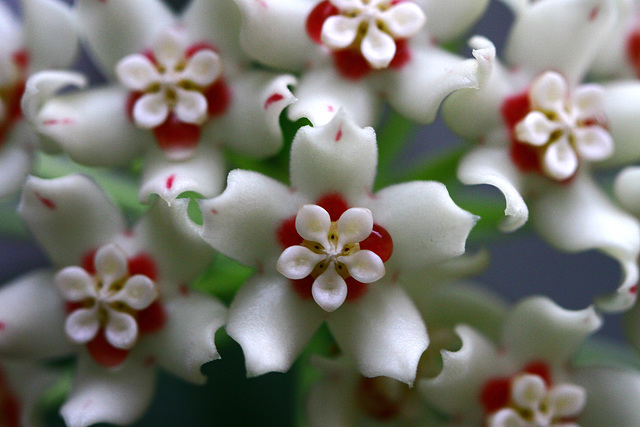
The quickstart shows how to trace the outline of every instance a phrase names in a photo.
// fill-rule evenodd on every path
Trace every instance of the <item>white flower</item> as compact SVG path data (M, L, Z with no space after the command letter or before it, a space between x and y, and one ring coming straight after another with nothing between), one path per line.
M374 130L358 128L342 111L326 126L301 128L296 135L291 152L291 189L258 173L238 170L230 172L227 188L219 197L202 202L204 239L222 253L257 268L259 273L240 289L231 306L227 331L243 348L249 375L288 370L309 339L325 319L343 351L354 359L359 371L367 377L385 375L410 384L414 379L418 361L428 342L425 327L415 307L400 285L404 279L463 253L466 238L476 219L455 205L442 184L434 182L414 182L396 185L371 194L377 161Z

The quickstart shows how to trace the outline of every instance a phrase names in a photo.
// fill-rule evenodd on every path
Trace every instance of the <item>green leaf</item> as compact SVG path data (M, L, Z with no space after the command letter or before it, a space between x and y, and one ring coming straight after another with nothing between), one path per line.
M246 266L232 259L220 254L218 254L210 268L192 283L192 287L197 290L214 295L226 301L230 301L238 290L254 272L254 269Z

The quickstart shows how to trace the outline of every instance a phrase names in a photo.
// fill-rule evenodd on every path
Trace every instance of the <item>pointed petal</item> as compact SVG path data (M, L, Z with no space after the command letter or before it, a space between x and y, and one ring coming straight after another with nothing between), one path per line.
M282 222L295 215L300 205L298 198L281 183L254 172L236 170L229 174L227 188L220 196L199 203L204 221L202 235L205 241L222 253L248 265L255 266L262 265L267 268L275 268L277 258L283 250L278 241L276 233Z
M415 378L419 358L427 347L429 341L424 323L412 302L399 286L384 282L369 286L365 295L356 301L346 303L329 317L327 322L341 349L355 361L359 371L366 377L387 376L412 385Z
M74 160L82 164L94 166L110 166L127 164L147 144L151 144L151 136L146 132L136 128L129 118L126 109L129 93L117 87L109 87L55 96L56 92L66 85L84 85L84 79L81 75L58 72L42 72L31 77L27 83L27 88L22 103L25 114L38 131L54 141Z
M216 331L224 325L227 315L227 308L217 300L209 296L196 293L191 293L172 299L164 305L168 319L164 327L158 332L145 337L139 346L144 346L157 360L159 365L173 374L187 381L198 384L203 384L206 380L200 369L203 364L220 358L214 340Z
M316 278L312 286L312 295L315 302L326 312L332 312L341 307L345 300L347 295L347 286L345 281L336 271L335 265L332 263L327 267L326 271Z
M370 86L369 81L362 81L356 84L351 80L347 80L336 71L335 66L314 68L304 73L301 77L295 91L297 101L290 106L288 110L289 119L295 120L306 118L315 126L323 126L332 120L339 110L344 109L358 126L374 125L380 115L381 100Z
M208 0L194 0L189 2L181 17L180 21L183 25L189 37L189 40L207 40L215 45L224 57L235 56L241 55L239 35L240 25L240 14L238 9L233 0L221 0L212 2Z
M248 0L236 1L242 13L241 40L242 46L249 56L262 63L276 68L294 71L298 71L304 68L310 53L317 49L307 34L305 27L306 19L315 5L314 2L294 0L266 0L262 1Z
M183 74L184 78L193 82L200 86L206 87L214 82L220 75L222 71L220 57L211 50L200 50L193 55L189 60Z
M328 212L323 208L317 205L305 205L299 209L295 219L296 230L303 239L322 244L327 249L329 245L327 238L331 225L331 220Z
M60 411L67 426L72 427L84 427L103 422L123 425L132 423L143 415L151 401L155 387L155 368L144 365L141 361L131 357L118 369L105 369L94 362L88 354L82 354L79 360L79 364L74 381L72 392Z
M455 331L462 341L462 345L459 351L442 350L443 368L440 374L432 379L421 379L417 386L423 397L445 412L452 414L458 413L466 419L479 419L482 410L478 396L481 389L487 380L502 373L497 351L489 341L473 329L465 325L456 326Z
M131 349L135 344L138 337L138 326L136 320L130 314L111 309L107 309L108 322L105 327L105 335L108 342L116 348L125 349Z
M67 335L74 343L81 344L85 344L92 340L97 335L100 325L97 309L95 306L89 309L78 309L69 314L65 323L65 331Z
M153 0L142 2L135 0L111 0L107 1L81 0L76 3L75 9L81 33L87 42L92 55L102 67L102 71L109 76L114 76L116 63L122 58L133 53L140 53L147 49L163 29L172 23L173 17L170 11L161 1Z
M290 279L297 280L302 279L308 276L319 262L325 259L325 256L314 253L304 246L290 246L284 250L278 259L276 266L276 268L281 274Z
M117 63L116 70L117 77L121 84L133 91L145 91L151 85L159 81L160 76L156 68L147 57L141 54L132 54L122 59Z
M385 267L380 257L374 252L367 250L361 250L352 255L339 258L347 267L351 276L358 281L362 283L372 283L381 279L385 274Z
M203 133L203 140L210 139L217 141L221 141L235 152L258 158L264 158L275 154L281 149L283 138L279 119L282 112L285 108L293 103L295 99L289 87L295 85L297 79L291 75L276 74L271 72L250 70L252 71L239 71L229 78L232 101L225 113L216 120L212 120L212 125L207 127Z
M504 194L506 202L505 219L499 226L501 230L506 232L515 231L527 222L529 214L528 208L521 194L524 188L522 174L517 170L505 149L489 147L478 147L467 154L461 161L458 167L458 178L466 185L488 184L496 187Z
M148 93L139 98L134 105L132 115L137 126L146 129L150 129L158 126L166 120L169 113L169 108L163 91L155 93Z
M532 297L523 301L513 308L505 320L501 344L506 348L517 363L524 364L534 360L541 360L561 366L567 363L587 337L599 329L602 324L601 318L592 307L582 310L567 310L559 306L546 297Z
M354 18L341 15L334 15L326 19L323 24L321 35L323 43L332 49L342 49L351 45L357 37L358 29L362 22L362 18Z
M44 248L56 266L79 265L84 255L110 241L117 234L125 230L125 222L120 212L111 202L103 191L89 178L79 175L71 175L57 179L47 180L30 177L25 184L19 208L19 212L38 241Z
M448 0L446 1L424 1L424 9L427 19L427 29L432 36L439 42L444 42L456 39L468 30L484 13L489 3L489 0Z
M640 187L638 184L640 181L640 167L634 166L623 169L616 178L614 186L614 190L616 197L622 204L624 208L638 217L640 217Z
M600 41L613 27L616 21L614 1L605 0L560 0L552 2L531 2L519 13L510 33L506 50L506 56L510 65L521 65L532 73L536 73L549 69L557 70L565 76L572 85L578 82L597 53ZM567 41L562 43L557 43L558 40Z
M380 30L377 26L370 23L368 26L367 32L361 43L360 49L363 56L372 68L377 69L386 68L394 57L396 52L396 44L392 37L388 34Z
M297 133L294 139L291 152L291 183L296 190L308 196L312 199L316 199L325 194L338 191L347 199L359 197L365 192L371 190L376 171L377 159L377 150L374 131L370 128L359 128L344 112L340 112L326 125L319 127L303 127Z
M26 178L32 167L34 156L32 150L32 142L34 142L35 135L28 124L23 120L15 125L10 134L7 135L4 145L0 151L0 199L17 193L21 188Z
M477 220L475 216L457 206L451 199L445 186L437 182L417 181L390 186L376 193L373 198L363 201L362 205L370 208L373 214L374 221L386 229L393 240L393 253L387 264L388 274L395 270L414 271L448 260L464 253L467 236Z
M544 194L535 199L531 203L533 225L541 236L557 248L570 252L579 252L591 249L597 249L612 257L619 262L624 271L624 278L615 294L598 302L600 309L618 311L630 307L636 298L632 287L638 282L638 270L637 261L640 250L640 227L637 220L621 210L611 202L585 173L578 175L569 185L553 186L548 187Z
M53 285L53 274L49 271L40 270L23 276L3 286L0 292L0 323L2 327L0 334L0 354L4 357L12 357L38 359L63 356L72 352L72 348L64 332L65 315L64 304L58 292Z
M248 281L237 294L230 308L228 322L226 328L228 334L241 345L245 356L247 375L250 377L273 371L286 373L322 322L325 313L311 300L303 300L295 292L288 279L282 277L264 276L258 275Z
M387 70L376 75L376 86L382 93L386 95L391 105L401 114L416 122L423 124L430 123L435 119L438 108L445 97L457 90L468 88L477 89L479 84L477 75L478 65L476 59L465 59L438 48L429 46L423 47L415 46L412 52L412 59L399 70Z
M609 132L605 129L599 126L590 126L583 128L579 128L574 131L575 139L576 149L581 158L590 161L600 161L608 158L613 154L614 148L614 142Z
M547 147L543 159L543 170L552 178L559 181L562 181L571 177L575 174L578 167L578 158L576 153L565 135L562 138L554 142Z
M50 0L22 0L21 5L23 10L24 20L23 31L25 35L25 44L30 54L30 72L46 69L65 68L71 65L78 51L78 37L76 33L76 25L70 7L62 2Z

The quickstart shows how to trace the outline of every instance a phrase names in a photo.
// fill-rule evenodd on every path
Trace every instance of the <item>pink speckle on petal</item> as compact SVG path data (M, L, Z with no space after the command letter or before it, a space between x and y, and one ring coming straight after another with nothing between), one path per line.
M211 209L211 213L214 214L218 214L218 210L214 209Z
M328 112L334 112L335 109L334 108L332 105L327 105L327 108Z
M272 104L285 98L284 97L283 95L278 93L275 93L270 96L267 99L264 104L264 108L265 110Z
M335 142L339 142L342 137L342 128L339 128L337 134L336 132Z
M4 322L0 322L0 331L4 331L6 328L6 324Z
M69 125L74 124L74 120L69 118L65 118L61 119L50 119L43 121L43 125L46 126L50 126L62 124L63 125Z
M93 399L87 399L83 405L82 404L82 409L86 409L92 405L93 403ZM98 0L101 1L107 1L105 0Z
M180 294L183 296L187 296L190 294L190 290L188 286L185 284L181 284L178 289Z
M267 8L268 6L267 2L264 0L256 0L259 5L264 8Z
M153 356L148 356L143 362L144 366L147 367L151 367L155 365L156 363L156 358Z
M635 285L630 288L629 289L629 293L634 295L637 294L638 288L638 287L639 286Z
M51 200L42 196L37 192L35 194L42 204L49 209L53 210L56 209L56 203Z
M166 180L166 181L165 185L167 190L169 190L172 188L175 178L176 175L175 174L171 174Z
M599 6L595 6L590 12L589 15L589 19L590 21L594 21L597 17L600 11L600 7Z

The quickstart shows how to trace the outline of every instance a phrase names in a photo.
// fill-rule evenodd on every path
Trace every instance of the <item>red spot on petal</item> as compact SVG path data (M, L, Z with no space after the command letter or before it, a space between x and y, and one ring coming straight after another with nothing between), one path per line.
M546 383L547 387L551 387L552 383L550 367L543 361L533 361L528 364L523 368L523 372L524 372L541 377Z
M27 50L23 49L17 51L13 53L12 58L14 63L25 73L29 65L30 59L29 53Z
M317 200L315 204L325 209L329 214L332 221L337 221L340 217L349 207L349 206L345 199L338 193L330 193L323 196Z
M358 51L350 49L346 49L344 50L334 51L333 53L334 62L339 73L344 77L351 80L358 80L369 74L372 70L364 57Z
M153 281L157 280L157 270L156 265L152 258L148 255L143 253L128 259L128 264L129 274L132 276L140 274L146 276Z
M140 334L147 334L159 331L166 324L167 316L163 306L159 301L155 301L147 308L138 312L137 315L137 321Z
M175 114L171 113L165 122L153 129L153 133L160 148L169 151L180 151L194 149L197 145L199 141L201 133L200 126L180 121Z
M189 288L186 284L180 284L178 289L179 293L183 296L186 296L190 295L190 291L191 292Z
M157 361L157 360L154 356L150 356L146 358L145 358L143 362L143 365L146 367L151 367L155 365Z
M4 322L0 322L0 331L4 331L6 328L6 324Z
M212 85L204 90L203 94L207 100L207 111L209 117L215 117L224 113L231 103L231 93L230 89L226 83L221 77Z
M134 107L136 103L144 94L141 92L130 92L127 98L125 106L128 118L131 122L134 122L133 111Z
M317 44L322 44L321 35L323 25L326 19L332 16L340 13L339 9L334 6L330 1L326 0L319 3L311 12L307 18L306 23L306 31L310 38Z
M282 221L279 227L276 232L277 238L282 247L285 248L292 246L301 244L303 240L297 232L295 225L296 216L293 216Z
M123 231L123 235L127 236L128 237L133 237L135 233L134 232L132 229L127 229Z
M74 119L68 118L64 118L60 119L49 119L42 122L42 124L46 126L61 125L70 125L75 123Z
M56 203L50 199L46 198L42 196L37 192L35 192L35 194L39 201L47 208L51 210L57 209L56 208Z
M632 294L636 294L638 290L638 286L636 285L635 285L630 288L629 289L629 293Z
M600 11L600 7L598 6L594 6L590 12L588 17L589 21L594 21L597 17L598 16Z
M283 99L284 99L283 95L282 95L278 93L275 93L270 96L267 99L264 104L264 109L266 110L270 105Z
M65 311L68 315L69 314L79 309L84 308L85 308L84 304L81 302L79 302L65 301L64 306L65 304Z
M540 172L542 169L539 148L520 142L516 139L512 137L509 154L513 162L521 172Z
M335 138L335 142L339 142L342 137L343 133L341 128L339 128L336 134Z
M373 418L380 421L390 421L401 415L403 395L394 395L387 390L386 383L380 382L378 378L366 378L362 377L359 381L356 389L355 396L357 405L368 415Z
M480 391L480 396L479 396L481 403L484 408L486 413L492 413L506 406L509 401L511 379L507 378L496 378L488 380Z
M219 211L215 209L211 209L210 212L213 214L218 214L219 212Z
M360 244L361 249L371 250L379 256L383 262L386 262L391 256L393 252L393 242L391 236L385 228L379 225L374 223L372 233L364 240Z
M172 188L175 178L175 176L177 175L173 174L168 177L167 178L165 184L166 189L169 190Z
M327 108L328 112L334 112L335 110L333 106L332 105L328 105Z
M114 367L123 363L126 359L129 353L129 350L120 349L112 346L106 339L103 328L100 330L94 339L87 344L87 350L94 360L99 364L105 367Z

